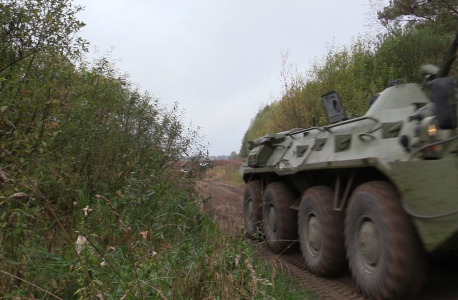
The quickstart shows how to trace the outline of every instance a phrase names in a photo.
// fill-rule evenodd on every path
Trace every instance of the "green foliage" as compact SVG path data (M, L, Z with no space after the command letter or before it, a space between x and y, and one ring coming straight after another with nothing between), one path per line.
M400 23L417 26L419 24L434 23L442 28L442 30L455 31L458 24L458 1L454 0L450 1L434 0L425 0L421 1L415 0L391 0L389 6L384 7L384 9L378 13L378 18L382 24L389 27L391 26L395 26Z
M438 32L436 29L429 27L422 27L417 29L407 28L403 29L399 29L389 34L386 34L380 38L375 57L377 63L389 68L392 78L400 78L407 82L419 82L423 79L419 77L419 70L422 65L429 63L440 65L446 50L452 39L452 35Z
M14 1L2 0L0 3L0 34L2 38L0 42L0 71L2 72L11 67L17 67L19 62L26 59L33 60L43 52L64 56L77 57L80 53L86 49L87 42L76 35L75 35L85 24L77 20L75 15L83 9L79 6L72 5L70 0L58 0L38 1L30 0ZM30 69L29 64L25 64L21 75L26 78Z
M78 30L85 25L74 17L81 9L67 0L0 0L0 299L30 298L42 299L265 299L270 281L258 275L257 270L266 264L252 260L253 252L247 244L222 233L211 220L197 209L197 200L193 194L194 180L179 173L179 160L185 159L200 166L204 153L198 131L185 125L182 113L176 105L170 108L161 104L158 99L143 93L105 57L90 63L82 56L88 44L78 36Z
M251 120L250 125L244 136L242 140L242 144L239 153L239 157L247 157L250 151L248 148L248 141L253 140L256 138L266 134L275 130L275 128L273 125L273 107L277 103L273 103L270 105L268 104L260 108L254 119Z
M284 131L297 127L307 128L312 126L314 117L318 126L325 126L328 122L320 102L321 95L336 89L341 99L346 112L356 116L364 115L368 107L368 101L373 95L382 91L386 88L389 81L398 79L402 82L422 82L419 72L421 66L428 63L440 65L449 44L453 37L450 33L442 31L439 23L431 25L409 26L394 28L389 32L378 36L376 40L361 38L354 40L350 45L339 48L330 47L321 59L313 61L306 75L296 72L285 72L283 67L282 74L286 74L283 79L283 84L286 88L280 99L266 106L260 110L252 121L243 138L240 153L245 158L249 152L247 141L255 139L268 133ZM456 75L456 69L452 68L451 73Z

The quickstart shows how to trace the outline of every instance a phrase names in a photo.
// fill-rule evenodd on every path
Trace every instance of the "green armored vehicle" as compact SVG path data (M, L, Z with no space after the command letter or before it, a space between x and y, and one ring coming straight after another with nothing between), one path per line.
M330 124L326 126L298 129L267 135L250 142L251 151L240 170L246 185L243 201L243 218L247 235L255 238L260 231L273 252L280 253L288 250L298 240L307 268L319 276L340 276L348 266L357 285L364 295L377 299L407 299L418 293L425 278L426 252L458 250L458 121L456 79L447 76L458 45L458 34L450 49L447 59L441 68L429 64L421 69L426 76L423 84L407 83L387 88L362 117L347 119L337 93L333 91L321 97Z

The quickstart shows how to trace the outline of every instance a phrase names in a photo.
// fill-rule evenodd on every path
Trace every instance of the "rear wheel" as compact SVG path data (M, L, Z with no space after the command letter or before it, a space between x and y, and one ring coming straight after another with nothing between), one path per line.
M262 188L262 181L250 182L246 187L243 198L243 218L245 230L248 237L253 239L260 236L260 232L262 221L262 198L261 194Z
M336 276L342 274L346 268L346 263L343 232L343 213L334 211L333 208L333 191L329 187L323 186L317 186L309 189L304 193L299 210L298 223L299 240L303 256L308 268L313 272L320 276Z
M407 299L418 293L425 278L425 254L415 229L409 217L402 208L399 200L399 196L394 186L386 182L374 181L362 185L355 190L346 211L345 224L345 245L350 268L354 279L362 292L371 298L382 299Z
M264 194L263 200L263 225L265 234L266 242L270 249L275 253L279 254L289 249L295 242L297 238L297 213L289 207L294 204L294 197L288 187L283 182L275 182L268 185Z

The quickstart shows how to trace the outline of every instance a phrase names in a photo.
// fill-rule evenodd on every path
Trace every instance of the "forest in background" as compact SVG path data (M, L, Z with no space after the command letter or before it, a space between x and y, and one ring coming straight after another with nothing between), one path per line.
M427 1L409 0L392 0L389 5L376 12L378 25L382 25L384 29L380 34L356 37L349 45L340 47L330 46L323 56L311 62L311 65L304 73L288 62L288 52L282 53L282 67L280 74L283 91L279 99L261 106L259 110L252 120L242 139L239 156L246 157L250 152L248 142L269 133L285 131L294 128L307 128L312 126L314 116L317 126L327 125L327 120L321 102L321 95L333 90L337 90L346 113L354 117L365 115L371 97L387 88L389 81L398 79L402 83L423 82L419 72L421 66L429 63L439 65L458 28L458 1L431 0ZM454 68L451 74L456 74Z

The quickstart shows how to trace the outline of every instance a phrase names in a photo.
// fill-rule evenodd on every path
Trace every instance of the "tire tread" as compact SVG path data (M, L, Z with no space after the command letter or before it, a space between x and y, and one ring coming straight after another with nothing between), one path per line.
M294 198L287 185L282 182L273 182L268 185L264 194L263 201L263 224L266 241L269 247L274 253L279 254L284 252L291 248L297 239L297 215L295 211L289 207L294 204ZM268 215L269 205L270 201L274 205L278 219L277 222L277 230L273 239L270 230L270 225L268 219Z
M333 200L334 194L331 188L324 186L317 186L309 189L304 193L299 214L298 227L300 231L304 225L302 222L307 222L301 218L310 207L311 203L305 202L306 197L311 197L316 203L318 212L320 216L323 233L322 247L323 251L319 260L313 262L311 258L306 256L307 250L305 243L301 243L301 248L304 258L308 264L308 268L317 275L324 277L329 277L341 275L346 269L346 260L344 244L343 227L343 212L334 211L333 206ZM301 231L298 235L301 236Z
M385 299L407 299L418 293L425 278L425 270L426 260L424 250L414 226L406 212L403 210L399 200L399 195L393 185L387 182L381 181L376 181L363 184L355 190L347 210L347 216L345 219L345 242L350 268L360 290L367 296L371 298L380 300ZM369 195L375 199L379 207L384 214L386 224L388 228L388 232L389 246L387 247L389 262L380 279L376 287L363 287L359 281L357 273L358 271L357 262L351 258L350 241L349 235L355 234L348 231L351 226L348 216L351 209L358 204L353 201L354 196L363 193Z

